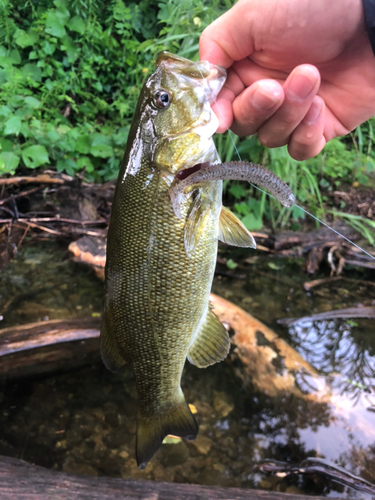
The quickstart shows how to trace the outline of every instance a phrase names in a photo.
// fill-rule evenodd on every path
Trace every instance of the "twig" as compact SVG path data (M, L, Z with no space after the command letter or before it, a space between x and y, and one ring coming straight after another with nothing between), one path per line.
M305 282L303 286L306 291L308 291L317 286L318 286L336 281L341 280L358 284L363 285L371 286L375 286L375 282L368 281L362 280L357 280L349 278L347 278L343 276L334 276L336 277L331 277Z
M30 226L41 230L47 232L51 234L60 235L60 236L65 234L60 232L38 224L28 221L24 221L20 219L19 218L17 222L19 222L24 223Z
M67 181L59 178L53 178L47 175L42 174L34 177L29 176L21 177L13 177L4 179L0 179L0 185L22 184L23 183L48 183L63 184Z
M286 277L280 278L271 274L255 269L252 269L251 271L257 274L267 277L267 278L275 280L293 287L295 287L299 284L295 282L291 280L290 280Z
M9 197L2 200L0 200L0 205L2 205L13 199L26 196L41 189L40 187L36 187L31 189L30 189Z
M32 222L36 223L41 222L61 222L73 224L79 224L83 225L94 224L105 224L107 223L105 219L97 220L91 221L93 220L80 220L63 218L56 216L58 217L47 217L41 218L43 217L37 218L33 217L29 219L24 218L20 218L17 220L24 222Z

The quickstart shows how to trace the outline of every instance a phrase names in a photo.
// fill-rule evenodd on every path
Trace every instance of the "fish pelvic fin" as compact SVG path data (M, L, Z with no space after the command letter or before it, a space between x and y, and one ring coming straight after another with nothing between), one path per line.
M161 413L148 417L139 416L137 421L136 440L136 458L138 467L143 470L149 461L157 451L168 434L172 434L190 440L194 440L198 432L198 425L186 402L184 401L172 406Z
M219 221L219 240L229 245L240 247L245 247L256 248L256 243L252 235L240 220L227 208L223 206L221 210Z
M112 372L117 372L127 361L124 357L120 352L118 348L116 339L114 334L108 324L108 322L105 312L103 318L100 334L100 347L101 355L104 365Z
M187 359L193 364L200 368L204 368L221 361L228 355L230 348L230 341L228 333L223 325L209 307L207 313L205 320L192 344L189 349Z
M210 209L209 205L205 204L202 199L200 192L199 191L196 197L193 202L190 212L188 216L185 225L184 238L185 252L189 258L196 247L202 235L202 231L205 226L204 221L208 214Z

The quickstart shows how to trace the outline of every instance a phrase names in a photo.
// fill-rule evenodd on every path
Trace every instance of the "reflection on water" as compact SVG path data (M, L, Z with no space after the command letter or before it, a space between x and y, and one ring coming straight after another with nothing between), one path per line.
M199 437L195 442L171 441L163 445L144 472L139 471L134 460L134 437L137 402L133 373L129 367L115 375L107 371L101 363L66 374L58 374L33 380L0 382L0 454L13 456L59 470L80 473L253 488L351 498L367 498L363 495L317 476L281 478L252 470L257 461L267 459L300 462L307 457L320 456L338 464L370 481L375 482L375 413L371 411L375 406L373 353L375 345L373 320L302 322L287 328L277 324L278 318L307 316L313 313L353 306L359 303L370 304L372 289L361 285L362 275L353 269L350 278L358 281L344 284L337 281L329 288L304 291L303 282L307 279L300 262L272 259L266 256L257 258L242 272L247 278L242 280L216 276L213 292L235 303L268 325L293 348L277 369L281 374L294 350L312 366L311 372L302 368L293 372L298 391L279 390L271 395L238 376L246 368L236 355L203 371L187 363L183 378L183 388L188 402L195 406L200 427ZM101 309L102 284L91 272L68 260L64 249L55 244L35 245L21 249L18 260L2 271L0 289L4 326L56 318L96 315ZM270 366L277 359L270 355Z
M363 390L370 392L371 379L374 375L375 361L372 354L373 348L370 335L374 334L374 320L361 320L361 326L353 321L335 320L324 320L318 321L304 320L289 328L289 333L299 353L312 364L315 368L328 375L334 373L341 374L336 379L335 386L347 394L352 393L354 399L360 396Z

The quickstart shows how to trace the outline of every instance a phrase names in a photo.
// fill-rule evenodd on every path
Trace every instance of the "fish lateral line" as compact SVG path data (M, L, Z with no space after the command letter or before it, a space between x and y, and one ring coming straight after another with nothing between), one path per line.
M231 161L220 163L210 163L198 164L177 174L169 192L176 217L181 219L181 211L180 207L183 197L184 190L189 186L203 182L222 180L238 180L247 181L268 190L281 204L287 207L292 207L296 201L295 197L288 185L275 174L263 166L249 162L243 161Z

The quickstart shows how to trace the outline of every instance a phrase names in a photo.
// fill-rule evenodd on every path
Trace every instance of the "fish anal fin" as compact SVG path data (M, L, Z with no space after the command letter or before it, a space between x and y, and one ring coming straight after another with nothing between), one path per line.
M229 245L240 247L245 247L256 248L256 243L253 237L244 225L229 209L223 206L221 210L219 222L219 240Z
M222 361L228 355L230 348L230 341L228 333L225 328L209 307L206 318L192 345L190 347L187 358L190 362L200 368L204 368L218 362Z
M168 434L172 434L190 440L195 439L198 433L198 425L186 402L184 401L172 406L160 413L149 417L138 416L136 435L136 456L138 467L143 470L149 461L157 451Z
M117 345L116 339L113 333L108 325L108 321L106 320L106 316L104 313L100 334L100 347L102 359L105 366L112 372L117 372L121 367L128 362L120 352Z

